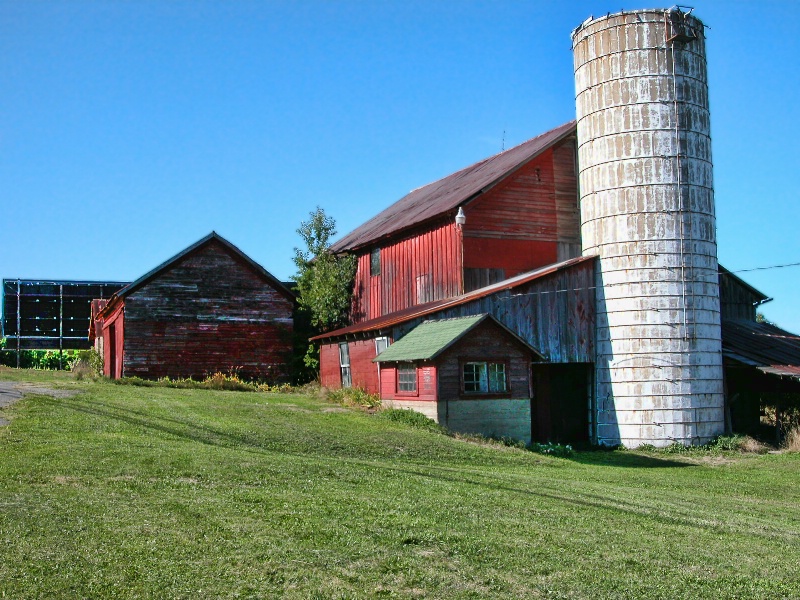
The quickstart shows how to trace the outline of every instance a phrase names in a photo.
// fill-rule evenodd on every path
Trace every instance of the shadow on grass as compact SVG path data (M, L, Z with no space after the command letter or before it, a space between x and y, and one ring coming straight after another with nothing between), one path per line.
M630 468L675 468L696 467L694 464L671 459L645 455L623 450L592 450L578 453L567 459L585 465L596 466Z
M448 484L474 486L483 490L536 497L581 508L598 509L624 514L644 516L666 524L688 526L700 529L719 529L721 525L702 520L683 507L674 506L665 515L662 507L657 510L646 502L594 493L562 486L560 478L530 481L511 475L503 475L495 471L467 470L448 465L384 464L382 459L365 459L322 452L307 453L270 447L261 440L242 435L231 434L209 426L161 416L155 417L150 413L124 408L86 399L81 401L40 397L41 402L108 419L114 419L148 430L216 447L234 449L263 456L277 454L294 457L325 466L332 460L343 466L383 471L389 478L402 474L432 482L436 481ZM694 465L624 452L595 451L579 453L566 461L589 465L627 467L685 467ZM566 477L566 484L575 479Z

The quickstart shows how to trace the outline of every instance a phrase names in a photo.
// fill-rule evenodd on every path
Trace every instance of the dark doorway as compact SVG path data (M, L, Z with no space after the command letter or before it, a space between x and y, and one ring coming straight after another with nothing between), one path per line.
M531 404L532 428L532 440L541 443L551 442L560 443L589 443L589 385L591 374L591 365L579 363L571 364L532 364L531 369L532 395Z

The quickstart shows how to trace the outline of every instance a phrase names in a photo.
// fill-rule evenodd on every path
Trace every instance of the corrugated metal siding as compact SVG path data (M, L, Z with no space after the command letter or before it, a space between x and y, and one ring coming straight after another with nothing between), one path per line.
M462 290L462 264L460 235L453 222L448 221L439 224L381 248L381 274L370 276L370 251L360 254L355 280L352 322L358 323L413 306L458 295Z
M274 379L286 376L288 360L292 350L293 306L283 291L277 291L240 259L233 257L220 242L212 242L160 273L125 299L125 339L124 370L125 376L158 377L201 377L216 372L235 371L245 377Z

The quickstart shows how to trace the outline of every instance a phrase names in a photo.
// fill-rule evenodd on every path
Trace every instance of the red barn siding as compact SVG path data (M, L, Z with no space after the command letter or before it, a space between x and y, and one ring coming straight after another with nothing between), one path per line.
M580 232L577 187L574 158L574 141L569 139L552 149L546 151L512 175L502 184L466 206L465 211L467 219L464 229L464 269L503 269L506 278L580 254Z
M212 241L168 268L125 298L125 320L124 375L149 378L166 377L200 377L217 372L234 371L247 378L279 379L286 376L289 356L292 350L293 302L274 288L242 260L231 253L220 242Z
M570 139L557 146L553 150L553 170L557 224L557 238L559 247L558 262L581 255L580 215L576 162L576 150L574 140Z
M555 194L552 150L547 150L509 177L504 182L465 207L466 221L464 228L464 237L489 237L505 239L522 239L555 242L557 238L557 218L555 210Z
M421 363L417 365L417 393L399 392L397 388L397 364L382 364L381 369L381 399L426 402L436 401L438 397L438 377L436 364Z
M117 308L102 320L101 328L101 332L104 362L103 367L103 374L108 377L115 379L124 376L123 367L124 337L125 333L124 328L124 304L120 303Z
M370 393L378 393L379 388L378 379L378 365L371 361L376 357L375 344L374 339L351 341L348 343L350 355L352 385L363 389Z
M359 254L355 280L352 319L353 323L357 323L429 301L447 298L462 293L462 256L460 234L453 221L448 218L448 222L440 222L396 241L388 242L381 249L381 274L372 276L370 272L370 248Z
M339 357L339 347L338 343L330 343L320 345L320 384L324 387L332 389L337 389L341 388L341 377Z

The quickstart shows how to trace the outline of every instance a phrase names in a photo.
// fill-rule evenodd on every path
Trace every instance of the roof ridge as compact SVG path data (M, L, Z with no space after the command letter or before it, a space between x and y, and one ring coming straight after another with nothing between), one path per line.
M378 240L397 234L430 221L441 218L461 205L470 202L516 172L519 168L568 136L576 126L575 121L570 121L510 148L490 156L413 190L388 206L332 244L330 249L334 252L351 251L374 243Z

